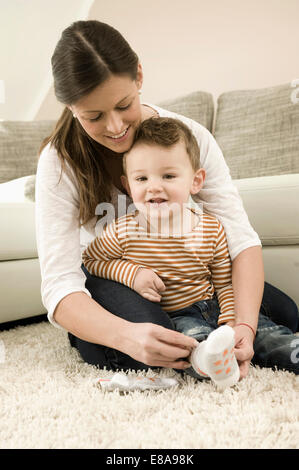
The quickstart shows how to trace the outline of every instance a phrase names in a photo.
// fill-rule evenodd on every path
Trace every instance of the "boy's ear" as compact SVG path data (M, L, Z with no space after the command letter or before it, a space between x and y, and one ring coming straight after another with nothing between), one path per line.
M122 185L129 195L130 197L131 195L131 194L129 185L127 177L125 175L121 175L121 181Z
M193 180L190 191L191 194L196 194L200 191L203 186L205 178L205 170L202 168L200 168L200 169L196 171L194 175Z

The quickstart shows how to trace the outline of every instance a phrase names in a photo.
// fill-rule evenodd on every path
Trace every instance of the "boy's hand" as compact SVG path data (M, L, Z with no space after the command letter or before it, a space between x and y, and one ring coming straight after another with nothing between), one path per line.
M133 289L137 292L142 296L147 299L154 302L160 302L161 298L160 292L163 292L166 288L163 282L160 278L155 272L150 269L144 268L140 268L137 272L134 280Z

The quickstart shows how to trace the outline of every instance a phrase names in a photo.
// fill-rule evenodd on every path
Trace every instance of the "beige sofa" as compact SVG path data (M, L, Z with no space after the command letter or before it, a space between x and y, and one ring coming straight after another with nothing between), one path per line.
M216 116L212 95L204 92L197 92L160 104L161 106L195 119L209 129L215 137L222 150L251 222L262 241L266 280L290 295L299 307L299 104L292 101L291 96L293 90L290 83L281 86L258 90L235 91L222 94L218 99ZM54 125L54 121L32 122L5 122L0 122L0 218L1 222L0 245L0 323L31 317L46 313L40 298L40 274L36 248L34 216L34 183L37 160L37 152L43 137L49 134Z

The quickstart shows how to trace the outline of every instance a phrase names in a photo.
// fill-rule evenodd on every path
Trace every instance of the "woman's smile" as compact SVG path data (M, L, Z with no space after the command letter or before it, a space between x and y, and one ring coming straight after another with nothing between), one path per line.
M130 128L130 126L127 126L122 132L116 135L105 135L105 137L109 139L112 143L119 143L124 142L127 138L129 134Z

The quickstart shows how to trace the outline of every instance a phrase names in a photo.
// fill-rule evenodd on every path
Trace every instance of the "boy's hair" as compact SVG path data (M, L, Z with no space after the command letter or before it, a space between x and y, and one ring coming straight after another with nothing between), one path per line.
M143 121L136 130L133 142L132 148L138 143L144 143L163 146L161 147L170 147L181 141L183 141L193 169L195 171L200 168L200 150L196 139L191 130L181 121L177 119L164 117L153 117ZM126 173L126 153L123 159L123 164L125 175Z

